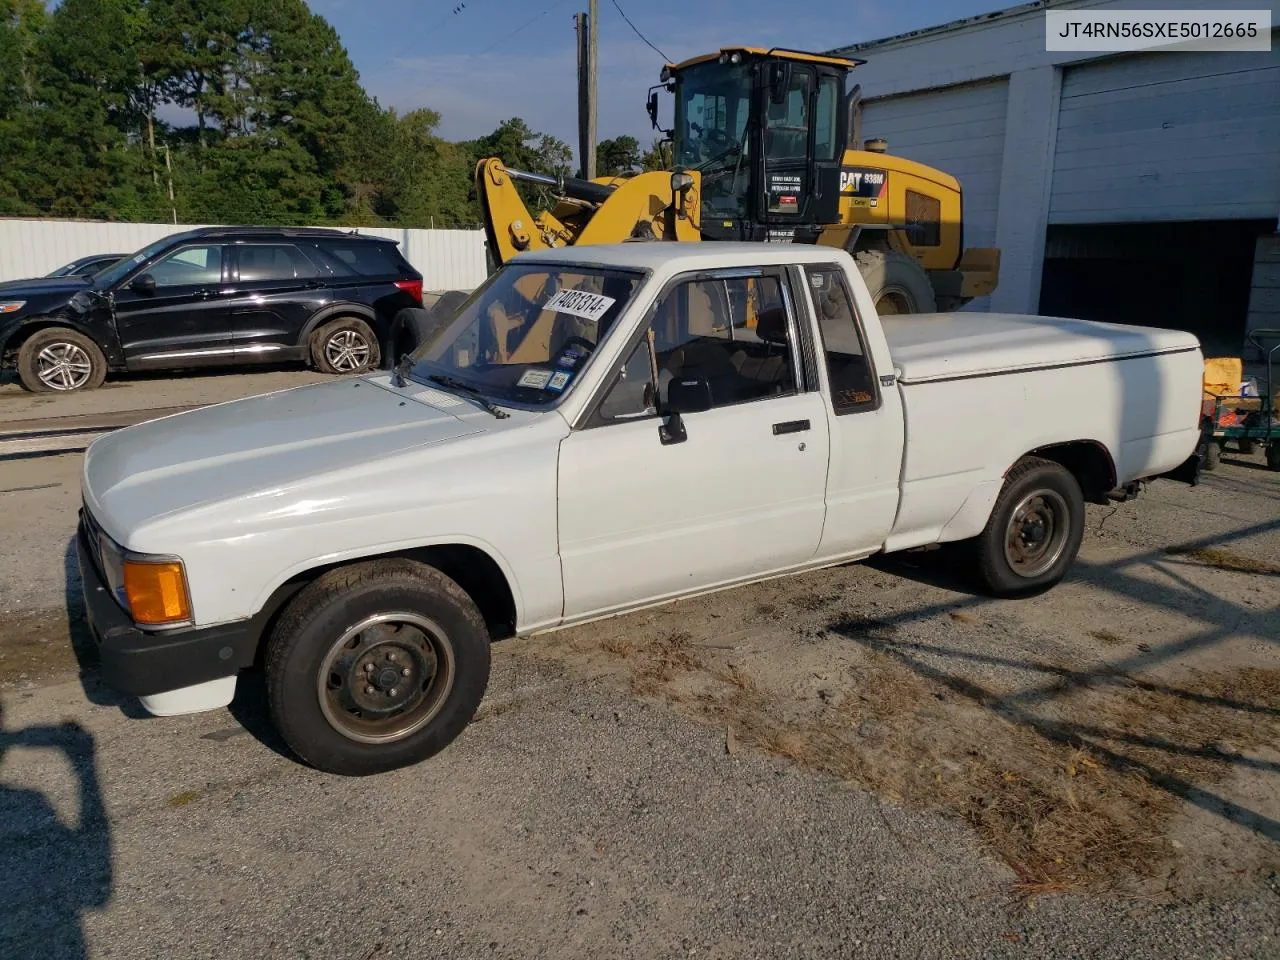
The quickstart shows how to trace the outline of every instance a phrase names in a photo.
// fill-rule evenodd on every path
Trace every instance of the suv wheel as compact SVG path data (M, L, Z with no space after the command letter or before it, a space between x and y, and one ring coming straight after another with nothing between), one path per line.
M21 385L30 392L72 392L84 389L95 389L103 383L106 373L106 360L101 350L88 336L67 328L55 327L38 331L26 340L19 350L17 368Z
M319 371L333 375L345 375L359 373L378 368L381 360L380 348L376 337L368 325L362 319L351 317L342 317L324 324L313 335L311 341L312 360Z

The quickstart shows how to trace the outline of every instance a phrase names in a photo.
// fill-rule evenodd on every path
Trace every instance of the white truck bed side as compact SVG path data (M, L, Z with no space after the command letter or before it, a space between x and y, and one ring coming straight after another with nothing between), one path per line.
M1105 448L1115 465L1117 485L1169 471L1181 463L1198 428L1203 360L1196 337L1178 331L1085 323L1067 319L960 313L882 318L897 374L907 423L901 506L886 550L971 537L983 528L1008 467L1030 450L1073 441L1090 440Z

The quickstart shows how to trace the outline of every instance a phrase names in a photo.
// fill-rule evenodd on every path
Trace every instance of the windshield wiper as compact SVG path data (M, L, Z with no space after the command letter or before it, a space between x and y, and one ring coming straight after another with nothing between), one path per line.
M432 374L426 378L431 381L461 391L467 394L485 409L499 419L506 418L510 416L507 412L500 409L487 398L476 388L458 379L445 375Z

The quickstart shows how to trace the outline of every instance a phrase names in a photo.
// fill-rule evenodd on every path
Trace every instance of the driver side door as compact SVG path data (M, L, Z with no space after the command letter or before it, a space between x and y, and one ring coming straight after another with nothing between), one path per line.
M183 245L143 269L115 292L115 313L117 332L129 370L183 367L229 363L233 355L234 329L231 313L232 303L224 293L224 245L217 243L195 243ZM136 288L139 277L150 276L156 281L153 292Z
M566 619L586 617L685 592L746 580L807 562L815 554L822 535L829 439L825 407L799 341L799 325L785 270L765 267L750 278L760 289L758 321L742 294L747 277L724 274L699 274L668 285L587 419L562 442L559 461L559 532ZM659 399L666 403L673 381L695 383L706 390L709 407L682 415L683 438L671 438L651 401L655 367Z

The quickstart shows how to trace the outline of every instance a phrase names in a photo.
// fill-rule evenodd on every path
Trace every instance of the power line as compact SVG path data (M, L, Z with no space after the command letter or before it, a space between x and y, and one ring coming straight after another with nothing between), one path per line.
M557 1L530 19L500 38L492 44L471 56L480 56L486 54L516 35L561 5L567 0L557 0Z
M461 0L454 0L452 8L437 20L432 23L426 32L429 37L441 26L465 11L467 4ZM413 37L395 54L388 59L393 61L399 59L412 48L425 41L417 37Z
M625 21L642 41L661 56L667 62L671 62L669 57L647 39L629 18L618 3L618 0L611 0L614 6Z

